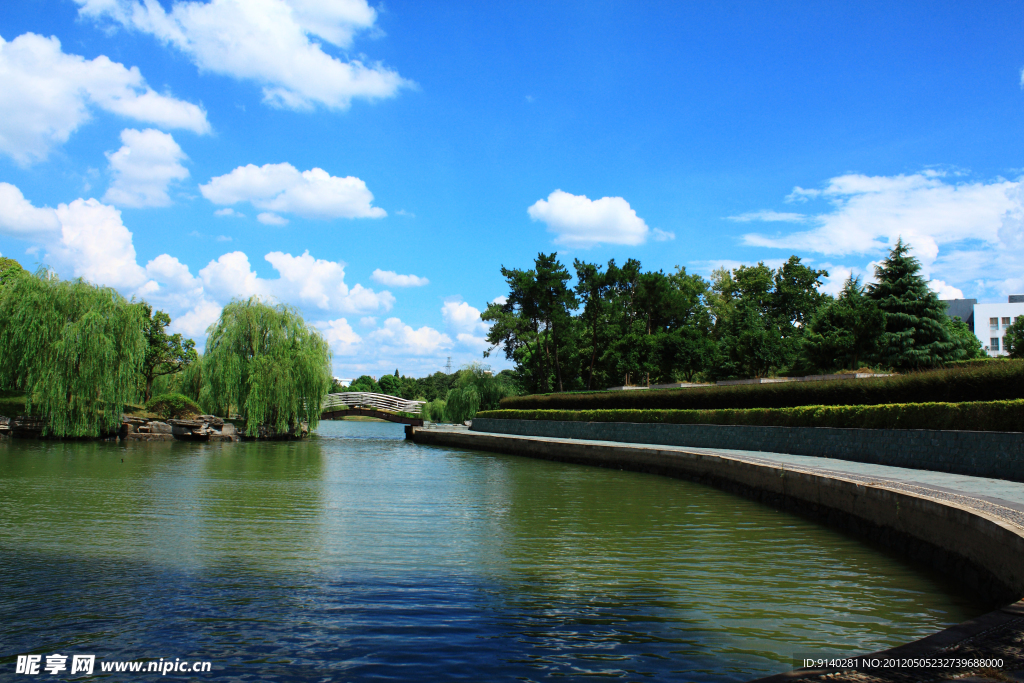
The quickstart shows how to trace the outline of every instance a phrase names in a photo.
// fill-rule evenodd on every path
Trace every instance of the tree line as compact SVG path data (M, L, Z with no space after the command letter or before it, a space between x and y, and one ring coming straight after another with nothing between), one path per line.
M230 302L208 331L205 355L198 354L193 340L166 332L172 318L143 301L128 300L111 288L94 286L80 279L64 281L44 269L30 275L13 259L0 259L0 390L24 393L26 414L43 417L45 433L56 436L96 436L118 431L124 407L157 402L156 393L178 393L208 412L226 417L237 414L245 421L247 434L254 435L262 428L278 433L293 432L301 421L314 426L319 419L320 398L331 388L331 354L326 340L291 307L271 304L254 299Z
M499 349L515 364L515 379L525 393L603 389L615 385L637 385L824 373L868 367L906 371L986 356L980 343L962 320L947 316L945 306L920 274L920 265L901 238L875 272L876 282L866 286L852 275L836 297L820 291L828 271L811 268L794 255L776 269L763 264L714 271L709 281L678 266L674 272L644 271L639 261L630 259L620 266L612 259L604 266L574 259L572 274L553 254L538 254L532 269L500 269L509 289L504 301L490 304L481 318L492 323L487 340L493 346L484 356Z

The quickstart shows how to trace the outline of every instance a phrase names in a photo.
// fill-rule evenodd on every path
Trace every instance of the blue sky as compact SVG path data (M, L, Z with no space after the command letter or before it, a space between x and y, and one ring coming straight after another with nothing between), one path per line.
M994 301L1024 290L1024 91L1024 7L1017 3L626 3L618 2L456 3L271 0L230 1L28 0L5 7L0 24L0 250L32 269L40 264L145 298L173 315L175 328L203 342L205 330L230 298L258 294L297 306L331 341L338 376L393 372L420 375L480 358L486 329L478 313L504 292L499 267L528 267L538 251L557 251L565 262L636 258L648 269L686 268L706 275L716 266L781 261L793 253L830 272L830 292L851 272L865 277L899 235L911 242L937 292Z

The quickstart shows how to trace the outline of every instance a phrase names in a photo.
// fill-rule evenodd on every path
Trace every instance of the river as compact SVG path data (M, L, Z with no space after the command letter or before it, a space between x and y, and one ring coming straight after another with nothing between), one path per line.
M14 674L17 654L95 654L97 676L102 662L153 659L212 662L210 674L170 674L180 680L291 681L482 681L629 680L742 681L791 668L794 654L867 652L906 642L981 613L985 606L924 568L810 521L701 485L657 476L419 445L405 441L401 425L328 421L306 442L213 444L11 441L0 443L0 680L31 680Z

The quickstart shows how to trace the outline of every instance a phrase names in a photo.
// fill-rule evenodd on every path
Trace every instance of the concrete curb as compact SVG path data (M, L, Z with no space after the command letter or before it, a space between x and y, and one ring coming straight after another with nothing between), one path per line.
M416 443L457 447L590 465L654 473L703 482L781 508L798 512L926 561L965 584L995 604L1013 604L915 642L872 655L881 658L957 657L975 659L1002 658L1005 667L997 674L965 668L914 670L799 670L766 678L761 681L944 681L969 675L998 676L971 680L1024 680L1005 676L1008 671L1024 671L1024 600L1017 602L1024 593L1024 529L1019 512L971 497L942 495L926 486L900 487L885 481L867 482L846 475L817 468L782 465L749 457L700 452L681 447L525 436L458 430L411 428L411 437Z

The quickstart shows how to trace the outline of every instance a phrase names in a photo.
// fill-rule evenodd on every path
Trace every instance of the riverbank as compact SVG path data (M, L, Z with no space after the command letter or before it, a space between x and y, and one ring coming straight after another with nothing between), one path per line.
M1002 658L1005 671L1024 672L1024 601L1017 602L1024 593L1024 485L1011 482L814 457L760 452L515 435L433 427L407 430L413 442L505 453L543 459L649 472L707 483L776 507L795 511L909 555L926 560L996 604L1007 606L922 640L885 652L901 656L938 656L971 659ZM837 669L794 672L765 679L776 681L848 680L890 680L939 681L973 675L975 680L1008 680L1004 678L986 679L980 667L956 666L917 672L909 679L900 671L861 673L837 673Z

